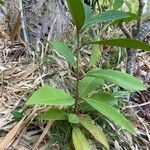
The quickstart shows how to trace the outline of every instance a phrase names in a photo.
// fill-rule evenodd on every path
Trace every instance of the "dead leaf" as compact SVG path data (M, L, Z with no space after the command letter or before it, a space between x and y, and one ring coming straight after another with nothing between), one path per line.
M0 150L5 150L5 149L12 141L19 132L21 129L22 124L24 120L26 117L25 115L13 128L8 132L10 133L7 133L7 134L4 138L0 143Z
M17 150L29 150L27 148L21 145L18 145L16 149Z
M37 66L34 64L32 64L28 66L27 70L26 70L20 75L16 81L17 82L18 82L26 78L31 74L37 69Z
M34 150L36 150L39 145L42 141L48 132L50 128L53 123L53 121L49 121L42 134L39 138L33 149Z

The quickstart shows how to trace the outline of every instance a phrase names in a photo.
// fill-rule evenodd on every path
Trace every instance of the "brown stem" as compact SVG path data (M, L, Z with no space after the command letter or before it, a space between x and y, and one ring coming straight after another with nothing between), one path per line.
M127 38L132 39L132 35L128 29L123 23L119 23L119 26L120 28Z

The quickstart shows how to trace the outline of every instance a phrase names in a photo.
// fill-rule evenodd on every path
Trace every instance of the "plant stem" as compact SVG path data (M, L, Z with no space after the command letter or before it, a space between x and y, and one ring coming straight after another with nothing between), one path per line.
M77 64L76 73L76 92L75 105L75 110L74 110L76 114L78 112L78 108L79 98L79 58L80 48L80 44L79 37L80 39L79 35L79 31L77 31L77 55L76 66Z

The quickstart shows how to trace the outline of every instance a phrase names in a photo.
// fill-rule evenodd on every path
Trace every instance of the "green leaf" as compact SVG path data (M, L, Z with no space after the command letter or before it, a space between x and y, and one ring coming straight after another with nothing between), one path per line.
M75 150L92 150L92 149L89 142L88 141L85 136L80 129L81 128L75 127L74 126L72 133L73 145L74 143Z
M117 9L122 8L123 3L124 5L124 0L115 0L113 4L113 10L119 10Z
M80 106L80 110L88 112L88 113L91 112L95 111L95 109L90 105L86 102L85 101L81 103L80 102L79 108Z
M32 94L32 95L28 100L26 104L29 105L40 105L38 104L45 105L53 105L57 106L60 105L69 106L74 104L75 102L73 98L68 94L66 93L62 90L52 87L46 85L40 88Z
M16 111L12 111L11 113L15 119L16 121L20 121L23 117L23 113L21 112Z
M103 80L101 79L94 79L96 78L85 76L87 77L85 77L80 81L79 86L79 96L82 97L86 96L88 94L92 91L96 90L103 82Z
M127 18L123 18L122 21L126 23L129 23L131 21L140 19L140 17L136 14L129 12L128 11L129 16Z
M97 100L104 103L110 105L108 106L112 106L117 105L119 100L117 98L118 98L115 94L116 98L114 97L114 92L113 94L105 92L100 92L95 94L94 94L88 98L92 99ZM95 109L90 105L86 102L85 101L81 103L80 104L80 110L84 111L89 112L95 111ZM123 97L123 95L121 96L120 94L120 97Z
M85 20L84 24L85 24L89 21L91 21L89 20L93 17L92 14L92 10L90 6L84 3L83 7L84 5L85 16Z
M93 77L104 80L109 81L127 90L131 91L146 90L145 86L141 82L141 81L136 78L135 77L128 74L124 73L120 71L117 71L109 69L99 69L91 71L90 71L85 75L88 76Z
M71 123L75 123L73 124L79 123L79 119L77 115L75 114L69 113L71 114L66 115L68 116L68 121Z
M67 0L67 3L71 14L76 26L77 30L79 31L82 27L84 25L85 15L83 4L81 0Z
M115 46L128 48L132 48L146 50L150 50L150 45L149 45L144 42L138 40L130 39L108 39L110 40L106 40L91 42L86 43L89 44L97 44L104 45Z
M115 99L113 95L109 93L105 92L102 92L94 94L88 98L99 101L104 103L110 106L112 106L117 105L118 101L119 100Z
M133 125L120 113L114 108L102 102L88 98L85 98L86 103L87 102L94 108L103 115L107 117L107 118L111 120L120 126L124 129L128 130L130 133L135 134L135 131Z
M88 20L84 26L90 26L97 23L102 23L106 22L113 21L120 19L122 19L128 17L129 14L126 12L122 11L110 10L111 11L106 11L101 13L97 15L92 17L92 18Z
M63 43L64 42L57 41L53 41L48 43L52 44L53 48L57 50L62 56L66 58L66 59L70 64L71 66L75 66L75 59L73 54L70 48Z
M51 109L43 113L39 114L38 118L44 120L67 120L67 115L65 111L55 108L53 109Z
M107 150L109 149L109 147L107 139L105 135L100 127L94 125L93 122L90 117L80 117L80 123L93 135L95 139L99 141Z
M90 59L89 66L90 67L95 65L100 57L101 54L100 49L98 45L94 45L94 47L93 47Z
M112 23L111 24L111 25L120 24L118 23L122 22L128 23L134 20L138 20L140 17L136 14L128 12L129 16L125 18L116 20Z

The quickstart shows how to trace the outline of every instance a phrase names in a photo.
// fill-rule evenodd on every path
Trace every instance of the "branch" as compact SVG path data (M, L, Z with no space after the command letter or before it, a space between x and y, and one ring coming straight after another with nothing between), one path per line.
M127 53L127 60L126 71L127 73L132 75L133 74L134 66L134 50L130 48L128 48L126 49ZM122 23L120 23L119 26L122 31L124 34L128 39L132 39L134 37L132 35L126 26Z
M132 39L132 35L128 29L123 23L119 23L119 26L120 28L127 38Z
M141 18L143 13L143 9L145 4L143 1L144 0L138 0L139 2L139 7L138 14L140 18L137 20L137 30L136 34L138 34L140 30L141 24Z

